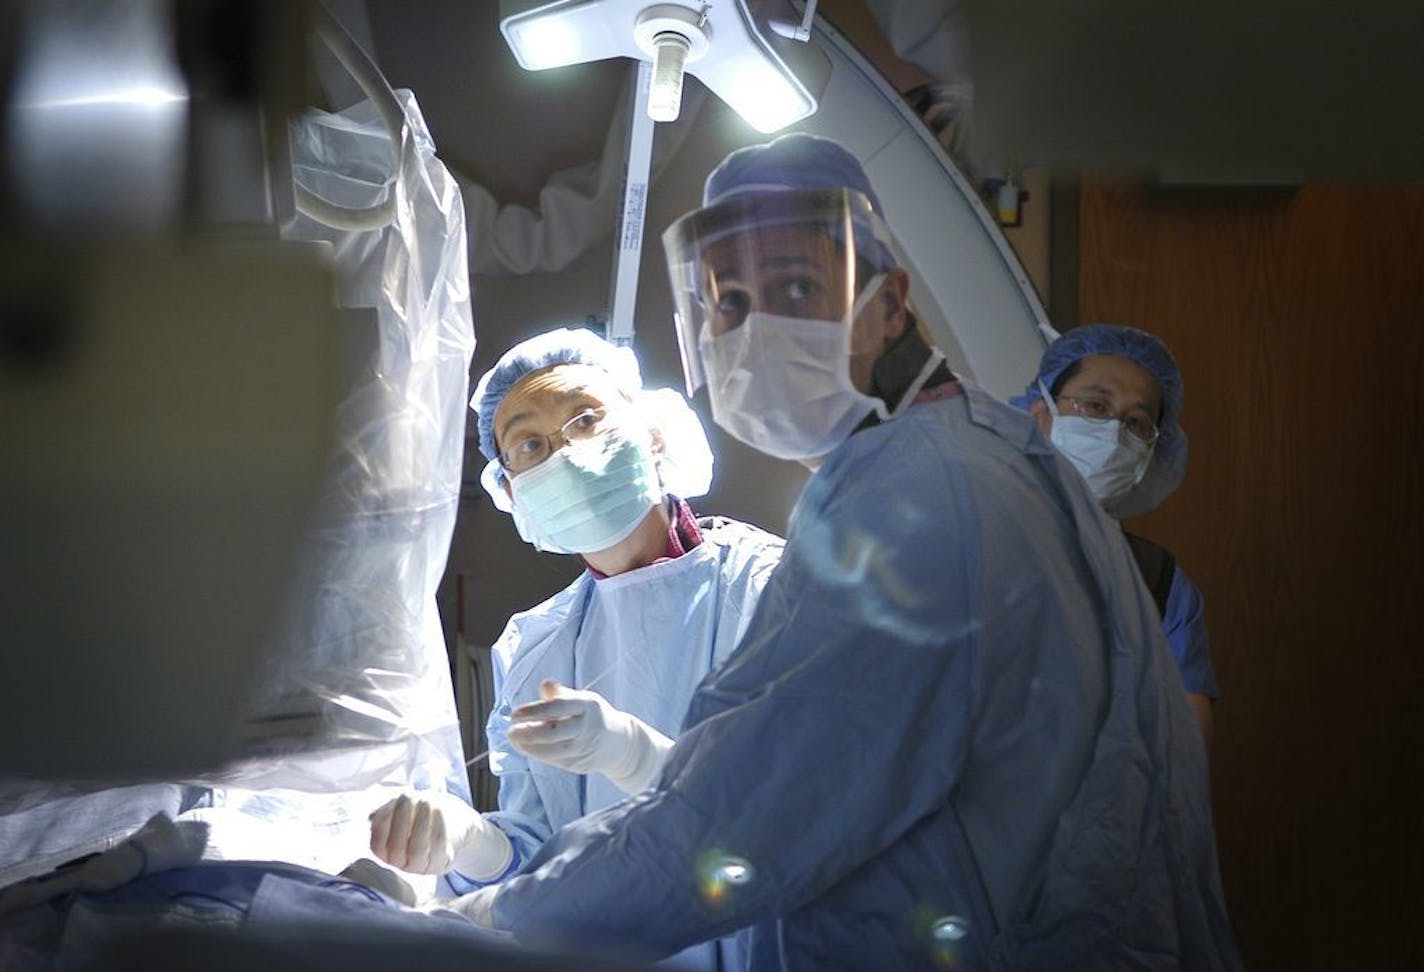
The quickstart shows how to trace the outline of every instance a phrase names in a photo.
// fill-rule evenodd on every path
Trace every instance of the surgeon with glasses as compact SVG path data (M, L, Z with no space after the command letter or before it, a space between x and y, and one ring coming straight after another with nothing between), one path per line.
M1188 444L1179 422L1184 386L1173 355L1157 337L1133 327L1093 323L1068 330L1046 350L1035 377L1013 403L1034 415L1044 433L1082 475L1108 515L1118 519L1142 515L1158 507L1181 484L1186 472ZM1213 703L1220 695L1210 657L1202 595L1168 550L1150 540L1124 531L1131 553L1162 619L1164 632L1205 742L1211 743Z
M560 328L535 336L513 347L481 378L471 403L478 415L479 448L489 461L480 480L498 508L510 513L522 538L542 551L581 557L586 569L572 584L537 606L513 616L493 648L495 705L487 723L490 768L499 780L499 811L483 814L445 793L403 795L379 809L372 819L372 852L405 871L445 874L458 891L499 883L520 870L559 827L642 790L656 779L695 688L734 648L782 551L781 538L725 517L696 517L686 501L709 490L713 459L699 420L677 391L644 389L636 356L587 330ZM679 967L710 968L736 963L713 942L692 948L672 963Z

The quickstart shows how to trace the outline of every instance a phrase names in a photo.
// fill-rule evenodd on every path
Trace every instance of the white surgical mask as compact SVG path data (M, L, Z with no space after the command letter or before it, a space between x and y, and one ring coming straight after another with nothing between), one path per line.
M1043 399L1052 416L1050 439L1054 446L1065 455L1087 482L1093 495L1105 508L1128 493L1143 479L1155 448L1124 429L1120 419L1095 419L1059 413L1052 395L1042 389Z
M608 549L626 538L663 498L655 461L648 442L628 438L617 431L562 447L541 464L510 478L513 518L521 537L541 550L558 553L589 553Z
M861 392L851 381L849 370L852 323L875 296L884 280L884 274L873 277L854 303L847 321L810 319L751 312L741 326L714 337L704 331L699 337L699 350L708 376L709 394L715 421L736 438L776 458L811 461L827 454L848 437L871 411L884 420L900 413L924 385L934 367L924 370L892 413L880 399Z

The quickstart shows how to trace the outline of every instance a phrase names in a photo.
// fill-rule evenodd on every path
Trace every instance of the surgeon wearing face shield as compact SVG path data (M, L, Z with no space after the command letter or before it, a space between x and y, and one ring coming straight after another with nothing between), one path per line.
M1179 422L1184 387L1175 361L1167 347L1156 337L1137 328L1093 323L1069 330L1046 350L1036 376L1012 403L1031 412L1043 432L1085 478L1093 494L1114 519L1143 515L1159 506L1180 484L1186 473L1188 442ZM1154 542L1124 531L1135 562L1161 616L1163 629L1205 741L1211 743L1212 703L1220 696L1210 657L1202 595L1169 551Z
M731 434L767 454L815 466L854 431L897 416L921 397L933 398L953 380L941 352L926 341L908 304L909 278L887 247L888 232L869 196L826 189L775 200L734 188L723 205L701 218L696 214L680 222L672 268L681 341L691 390L707 383L714 420ZM754 235L742 232L749 221L762 226Z
M410 870L446 872L459 891L496 882L518 871L558 827L642 789L656 777L696 684L731 652L782 549L779 537L722 517L697 518L687 503L710 487L713 460L701 424L676 390L645 390L633 351L615 347L588 330L560 328L515 345L480 381L474 396L481 450L489 459L481 480L497 507L511 514L522 538L542 551L579 556L588 568L574 583L539 606L514 616L493 648L495 703L487 725L490 767L499 779L499 811L482 816L455 798L428 795L392 800L373 820L373 850L387 862Z
M688 384L707 386L717 424L763 451L816 466L792 515L785 553L735 654L699 687L658 780L639 795L562 829L518 877L457 900L460 913L528 941L649 959L737 929L751 969L1238 967L1223 902L1206 793L1206 755L1165 648L1159 620L1120 537L1081 479L1022 413L946 373L940 356L912 326L905 298L908 284L864 169L836 142L798 133L733 153L709 175L702 206L665 232Z

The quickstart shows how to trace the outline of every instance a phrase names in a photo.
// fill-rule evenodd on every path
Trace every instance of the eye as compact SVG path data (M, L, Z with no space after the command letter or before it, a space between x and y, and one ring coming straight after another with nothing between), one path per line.
M765 291L766 307L774 312L798 316L811 316L816 307L816 302L822 299L823 289L814 278L804 275L790 275L769 281Z
M816 292L816 284L808 278L800 277L788 280L783 283L781 288L785 299L790 302L803 302L812 298Z
M1105 400L1088 398L1079 400L1079 406L1083 415L1090 418L1107 420L1113 417L1112 407Z
M745 291L737 290L727 290L719 293L716 310L721 330L728 330L740 325L745 319L750 309L750 297Z
M583 412L568 421L564 426L564 430L567 435L585 435L591 433L597 429L603 416L603 412L600 408Z
M536 458L546 449L546 439L541 436L530 436L517 441L507 452L509 459L516 464Z
M1155 434L1155 426L1144 417L1133 415L1124 420L1124 425L1130 433L1145 441L1151 441Z

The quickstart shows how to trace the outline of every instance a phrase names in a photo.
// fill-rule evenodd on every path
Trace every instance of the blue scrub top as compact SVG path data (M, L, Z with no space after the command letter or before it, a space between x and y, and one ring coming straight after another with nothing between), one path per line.
M1211 661L1203 598L1198 589L1178 564L1174 572L1165 607L1162 626L1186 691L1190 693L1202 695L1214 701L1221 696Z

